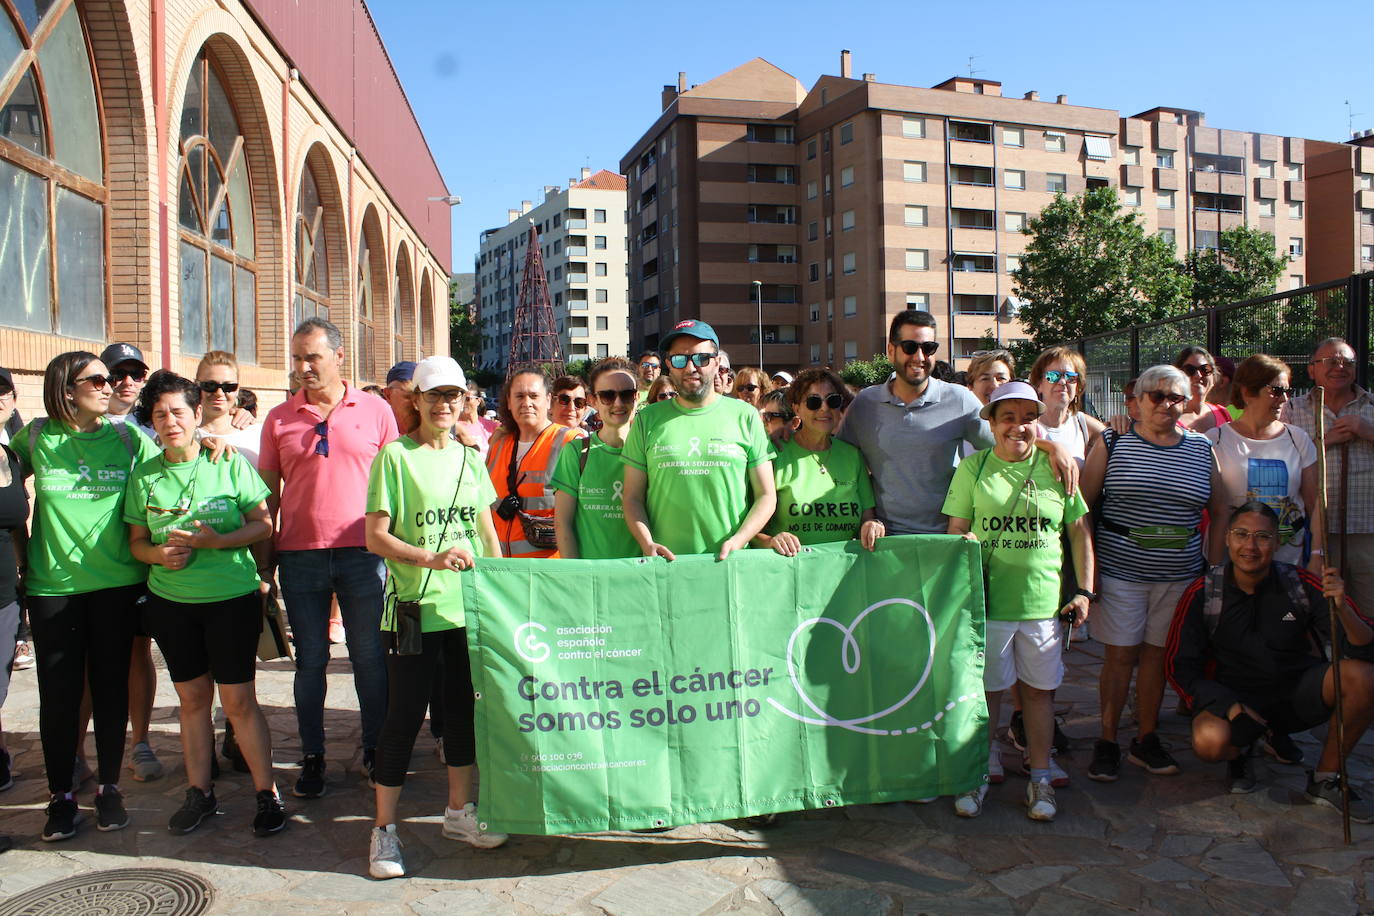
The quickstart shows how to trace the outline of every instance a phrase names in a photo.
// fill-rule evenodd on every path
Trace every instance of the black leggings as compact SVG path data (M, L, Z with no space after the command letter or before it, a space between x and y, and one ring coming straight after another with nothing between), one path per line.
M387 656L389 699L377 753L375 780L379 785L396 788L403 785L416 738L421 728L441 654L443 659L443 741L447 766L468 766L475 762L474 699L465 627L423 634L421 655L403 656L392 653Z
M128 718L128 684L132 641L136 625L137 601L146 591L142 583L67 596L31 596L28 600L40 693L40 733L50 793L70 793L77 748L80 708L85 686L89 681L98 761L98 777L100 784L117 784L120 777Z

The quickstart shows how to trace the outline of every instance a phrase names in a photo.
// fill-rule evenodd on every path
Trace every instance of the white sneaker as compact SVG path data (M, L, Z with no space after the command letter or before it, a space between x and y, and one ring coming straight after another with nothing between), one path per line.
M1028 817L1033 820L1042 821L1052 821L1057 813L1057 808L1054 789L1050 783L1031 781L1028 785L1026 799Z
M1005 780L1005 771L1001 759L1000 753L995 746L989 753L988 766L988 781L992 784L1002 784Z
M442 832L445 837L463 841L477 848L489 849L499 847L508 841L508 835L499 833L487 832L477 820L475 803L468 802L460 811L446 807L444 818Z
M1057 762L1052 752L1051 754L1048 768L1050 775L1050 784L1057 789L1067 787L1070 783L1069 775ZM1028 759L1023 758L1020 770L1021 775L1030 776L1030 765Z
M957 816L969 818L978 817L981 813L984 799L987 792L987 785L983 784L956 797L954 803L954 810Z
M396 833L395 824L382 828L374 828L371 832L369 859L369 872L372 877L378 879L389 879L403 876L405 873L401 849L403 845Z

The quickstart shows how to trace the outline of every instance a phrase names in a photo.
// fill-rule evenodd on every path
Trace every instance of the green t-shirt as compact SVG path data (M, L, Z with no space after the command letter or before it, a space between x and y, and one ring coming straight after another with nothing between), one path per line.
M777 510L765 530L770 536L789 531L804 545L847 540L857 537L863 513L874 506L874 497L867 467L859 450L848 443L833 438L830 448L824 451L811 451L791 440L782 446L773 465L777 492Z
M574 526L582 559L606 559L636 557L642 552L625 524L621 499L624 471L622 449L610 447L597 434L586 439L574 442L562 449L550 486L554 489L571 495L578 503ZM589 444L584 470L580 467L584 448Z
M747 470L773 458L774 451L755 407L741 400L718 395L709 406L687 410L675 399L648 405L637 414L622 453L623 462L647 473L646 509L654 539L676 554L717 553L722 543L739 529L752 504Z
M1088 512L1080 491L1067 499L1062 484L1056 481L1045 457L1037 452L1023 462L1005 462L989 448L964 459L956 470L942 510L948 516L971 520L970 531L980 539L988 586L986 619L1010 621L1051 619L1058 613L1064 557L1062 538L1063 528Z
M407 544L438 553L456 546L470 550L474 556L484 556L479 527L479 514L497 499L480 452L454 443L443 449L427 448L405 434L384 447L373 461L368 483L366 512L385 512L391 517L390 533ZM398 600L420 600L422 631L433 632L466 626L460 572L434 570L386 560L390 578L388 593L394 592Z
M147 578L147 567L133 557L122 516L124 493L134 466L158 455L158 447L133 425L126 426L128 446L115 427L106 421L93 433L74 432L59 422L34 420L43 424L31 454L29 423L9 443L26 470L34 476L35 503L28 549L27 594L43 596L71 595L140 583Z
M253 467L241 454L226 455L213 464L203 448L196 459L179 463L167 462L162 455L138 465L126 493L123 508L123 521L149 528L151 542L157 546L166 542L171 529L193 530L192 523L198 520L222 535L243 528L245 513L265 501L270 491ZM160 565L149 566L148 585L150 592L169 601L194 604L222 601L256 592L260 582L249 546L217 549L195 549L185 567L174 571Z

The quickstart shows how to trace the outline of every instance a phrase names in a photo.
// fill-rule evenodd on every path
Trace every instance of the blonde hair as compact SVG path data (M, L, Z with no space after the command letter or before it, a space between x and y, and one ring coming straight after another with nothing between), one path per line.
M204 354L198 365L195 373L198 378L202 371L212 366L225 366L232 369L237 377L239 373L239 367L236 358L232 353L221 350L211 350Z
M736 371L731 390L732 397L739 397L740 388L746 384L754 384L758 386L759 391L765 393L769 390L770 382L769 378L761 369L754 367L743 367Z
M1068 406L1072 412L1076 413L1082 410L1083 398L1086 385L1087 366L1082 356L1076 349L1064 346L1056 346L1045 350L1037 357L1030 374L1030 384L1038 393L1039 385L1044 379L1044 375L1047 365L1060 360L1067 361L1078 375L1078 381L1073 398Z

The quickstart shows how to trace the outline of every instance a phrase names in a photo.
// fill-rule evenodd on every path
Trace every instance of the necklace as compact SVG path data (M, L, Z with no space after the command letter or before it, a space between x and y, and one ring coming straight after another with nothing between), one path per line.
M162 507L153 505L151 501L158 485L167 476L169 470L164 453L159 459L162 471L149 488L145 509L149 515L162 515L183 516L189 513L194 502L197 481L201 464L199 457L192 459L195 463L191 475L191 479L181 492L173 507Z

